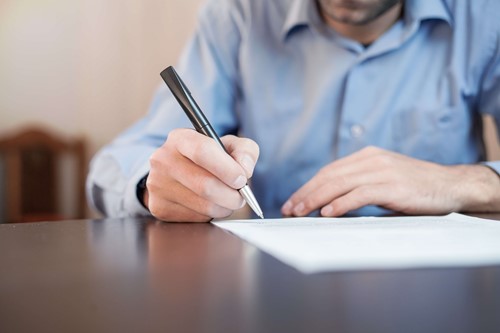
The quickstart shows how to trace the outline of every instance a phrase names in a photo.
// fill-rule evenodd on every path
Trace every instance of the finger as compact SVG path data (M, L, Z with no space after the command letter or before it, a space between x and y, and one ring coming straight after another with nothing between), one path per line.
M389 152L383 149L373 146L368 146L345 157L336 160L331 163L332 167L339 168L345 166L356 164L362 160L381 154Z
M188 216L201 216L213 218L222 218L230 215L233 211L218 205L197 195L181 184L175 181L168 182L168 190L161 186L156 180L157 175L154 175L148 187L149 196L148 207L154 216L168 216L172 219L172 216L184 216L180 213L185 213L189 212ZM165 207L176 208L170 213ZM171 204L175 204L173 207Z
M170 222L208 222L213 218L211 217L196 213L196 212L176 203L161 200L160 201L158 197L152 196L150 198L149 205L151 214L156 218L163 221Z
M380 155L381 149L370 147L359 152L332 163L318 172L315 176L295 192L283 206L281 211L285 215L297 214L301 210L307 208L308 204L300 205L307 200L308 202L318 200L317 198L309 200L313 192L317 193L321 196L321 192L318 193L318 189L331 184L338 188L342 188L349 192L356 184L360 185L360 181L366 179L366 175L376 171L385 170L388 168L377 168L377 155ZM326 195L321 201L322 201L333 198ZM311 211L319 207L317 204L314 209L311 202ZM374 178L381 175L373 175ZM355 175L361 176L356 179ZM344 194L339 192L337 195ZM307 215L310 211L305 213Z
M390 186L386 185L369 185L358 187L344 195L336 199L321 209L321 216L341 216L353 210L361 208L368 205L388 206L393 200L393 192Z
M292 211L293 216L304 216L334 200L352 191L357 188L371 185L375 185L388 182L388 173L384 170L371 170L352 173L348 175L333 178L328 182L313 190L301 201L299 201Z
M242 138L231 135L228 135L221 138L221 142L222 141L226 149L233 158L235 160L242 166L245 171L247 178L251 178L257 160L259 156L259 147L256 142L250 139L246 138Z
M174 189L170 183L167 187L158 190L165 192L165 196L170 200L184 205L206 215L217 217L215 212L211 213L208 207L211 203L227 210L235 210L241 208L245 203L241 195L234 189L223 183L217 178L182 155L178 155L175 159L169 159L164 162L161 167L154 167L155 174L153 175L158 179L157 183L161 184L162 179L174 178L184 189L178 186ZM196 196L198 200L189 200L191 196ZM170 165L169 161L174 161Z
M289 200L294 206L305 199L308 196L310 192L326 183L330 181L330 178L335 177L341 180L341 176L356 172L360 172L368 168L368 164L363 162L375 153L376 148L370 149L366 148L358 152L333 162L322 169L291 196Z
M235 189L241 188L247 183L247 179L245 175L245 170L229 155L222 149L217 144L214 139L205 136L192 130L184 129L177 129L170 132L168 140L174 145L178 152L215 176L229 186Z

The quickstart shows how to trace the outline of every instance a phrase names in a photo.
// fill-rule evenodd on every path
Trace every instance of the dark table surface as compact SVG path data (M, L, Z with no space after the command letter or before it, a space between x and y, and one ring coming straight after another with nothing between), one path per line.
M0 225L0 332L324 332L476 332L500 332L500 267L344 272L304 275L236 237L210 224L163 223L150 219L106 219L40 223ZM500 219L500 214L488 217Z

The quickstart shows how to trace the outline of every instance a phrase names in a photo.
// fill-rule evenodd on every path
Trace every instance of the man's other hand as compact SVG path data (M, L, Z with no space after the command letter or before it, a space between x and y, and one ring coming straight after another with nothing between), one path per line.
M245 202L237 190L243 187L252 175L259 153L258 145L252 140L229 135L221 138L224 145L230 156L220 148L213 139L189 129L176 129L171 132L163 145L150 158L151 167L147 181L144 202L154 217L166 221L178 221L207 222L214 218L221 218L229 216L233 211L243 207Z
M443 214L459 211L498 211L500 204L500 177L491 169L482 165L468 165L446 166L419 160L374 147L369 147L328 165L323 168L294 194L290 198L281 208L284 216L304 216L319 208L322 216L340 216L367 205L377 205L398 212L409 214Z

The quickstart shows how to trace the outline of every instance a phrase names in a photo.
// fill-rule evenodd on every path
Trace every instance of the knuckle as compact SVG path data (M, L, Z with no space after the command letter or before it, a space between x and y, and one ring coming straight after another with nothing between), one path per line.
M205 160L206 155L210 150L210 142L209 142L205 140L198 140L197 142L193 143L193 152L191 158L196 164L199 164L201 161Z
M170 166L172 162L173 158L170 149L164 146L162 146L162 147L153 152L153 154L149 157L149 161L151 168L165 168Z
M190 141L190 132L191 130L184 128L177 128L172 130L168 133L167 138L165 142L162 147L162 148L178 150L186 141Z
M185 131L185 129L184 129L177 128L170 131L167 136L167 141L177 142L182 135Z
M303 201L304 206L305 210L310 211L308 210L313 210L315 207L315 202L314 198L309 197L304 200Z
M334 183L332 185L340 189L344 189L344 188L348 187L350 182L348 177L346 176L341 175L336 178Z
M177 129L172 129L167 135L167 137L163 145L164 146L175 145L175 144L178 140L179 130Z
M375 158L375 162L376 164L384 167L388 167L392 166L393 162L393 161L392 157L386 154L378 154Z
M356 192L356 201L359 203L371 202L373 199L373 191L368 187L360 187Z
M152 197L157 195L158 191L162 188L157 185L161 183L162 182L157 180L154 170L151 170L147 179L146 183L146 187L147 189L151 200Z
M206 199L210 200L213 194L214 181L210 177L200 176L194 183L194 191L200 196Z
M159 165L161 160L159 155L161 151L157 150L149 157L149 162L152 167L155 167Z

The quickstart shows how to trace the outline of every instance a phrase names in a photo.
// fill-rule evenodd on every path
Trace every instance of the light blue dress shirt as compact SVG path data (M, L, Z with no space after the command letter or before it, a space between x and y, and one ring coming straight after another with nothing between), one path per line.
M220 136L230 133L253 139L259 144L261 153L252 180L252 188L267 217L280 216L280 207L294 192L318 172L321 167L370 145L376 146L417 158L448 165L477 163L485 160L481 115L490 113L500 123L500 0L406 0L402 18L368 47L339 35L322 23L314 0L211 0L200 11L197 30L184 51L177 69ZM148 214L136 198L136 184L149 170L148 158L165 140L171 129L192 126L166 87L162 83L146 116L98 153L92 162L87 187L90 200L100 211L112 216ZM382 213L377 207L366 207L354 213L365 215ZM500 162L491 162L490 166L500 172Z

